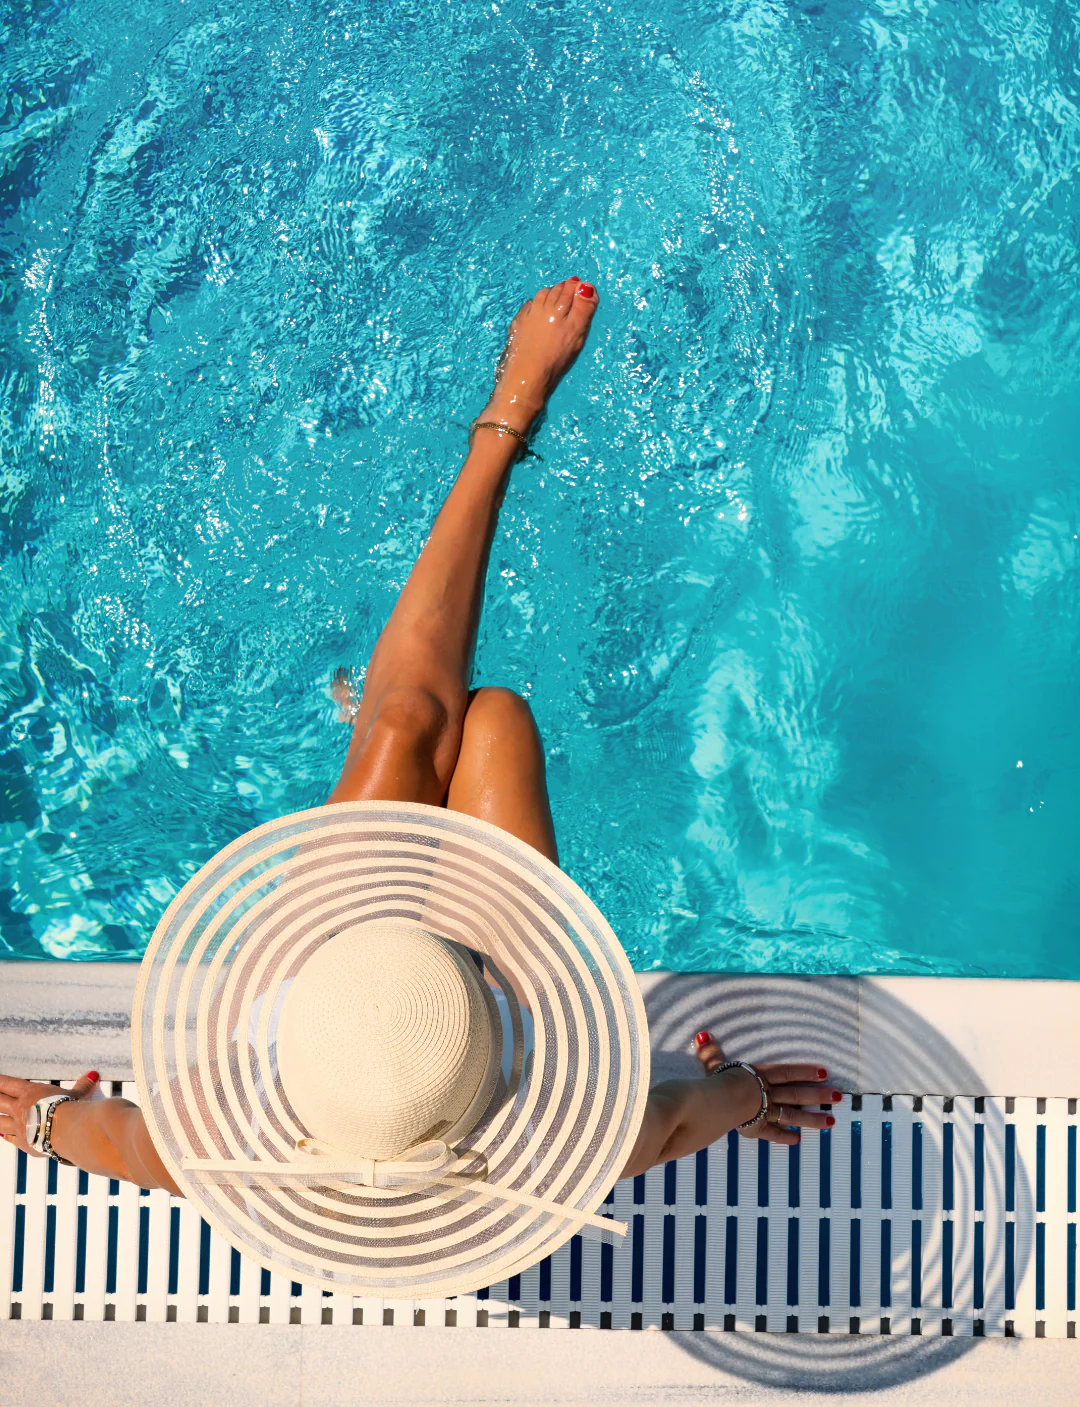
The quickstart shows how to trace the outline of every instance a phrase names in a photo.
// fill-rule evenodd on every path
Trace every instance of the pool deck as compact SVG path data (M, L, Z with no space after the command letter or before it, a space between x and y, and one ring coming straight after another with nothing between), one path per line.
M49 1407L146 1407L159 1403L174 1407L464 1407L507 1403L515 1407L656 1407L662 1404L835 1404L865 1402L991 1407L1024 1401L1052 1407L1075 1404L1080 1343L1062 1340L927 1341L924 1361L884 1346L869 1362L864 1344L833 1341L822 1347L814 1336L756 1335L754 1360L732 1353L725 1333L620 1332L600 1333L530 1330L513 1333L433 1328L411 1332L258 1325L37 1324L10 1322L0 1325L0 1401Z
M658 1331L605 1333L426 1328L419 1331L280 1325L8 1322L0 1324L0 1402L71 1403L74 1382L80 1407L227 1402L231 1407L328 1404L512 1404L839 1403L872 1398L881 1403L1074 1403L1080 1354L1077 1340L897 1338ZM695 1070L691 1035L704 1025L723 1040L729 1055L756 1059L821 1059L838 1085L850 1090L1076 1098L1080 1092L1080 985L1060 982L916 978L838 978L652 972L639 977L653 1034L654 1080ZM107 1080L132 1077L128 1015L138 968L133 964L10 963L0 966L0 1072L70 1077L93 1064Z

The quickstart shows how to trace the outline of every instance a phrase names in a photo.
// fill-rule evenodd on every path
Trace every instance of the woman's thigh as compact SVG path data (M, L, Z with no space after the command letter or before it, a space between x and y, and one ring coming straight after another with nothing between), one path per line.
M528 703L513 691L502 688L482 688L472 693L464 720L460 748L446 799L447 807L496 825L534 847L557 864L558 855L546 784L543 746Z

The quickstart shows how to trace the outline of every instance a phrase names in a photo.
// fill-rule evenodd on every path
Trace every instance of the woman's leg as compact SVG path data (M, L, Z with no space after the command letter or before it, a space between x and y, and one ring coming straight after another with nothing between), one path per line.
M558 856L546 784L543 746L528 703L516 693L506 688L488 687L474 691L466 712L458 760L448 791L447 807L488 821L531 845L557 864Z
M444 803L457 766L468 704L468 689L489 550L510 469L520 447L517 440L496 430L479 431L372 655L342 775L329 800L381 799ZM584 344L597 303L595 290L573 279L538 292L513 319L494 394L479 419L501 421L526 433Z

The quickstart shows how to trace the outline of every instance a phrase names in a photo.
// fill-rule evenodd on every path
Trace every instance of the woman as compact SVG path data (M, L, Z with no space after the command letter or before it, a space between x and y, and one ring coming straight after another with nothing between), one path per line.
M547 401L584 346L598 303L596 289L576 277L538 291L512 321L492 397L472 428L466 460L376 646L368 668L343 771L329 801L415 801L468 814L508 831L557 863L557 849L546 786L543 749L529 705L511 690L493 686L470 690L471 668L490 546L509 475ZM653 1165L696 1151L733 1130L781 1144L797 1143L800 1128L825 1128L835 1120L812 1107L842 1098L824 1084L826 1069L811 1065L729 1066L707 1031L694 1038L704 1073L716 1078L672 1080L651 1089L641 1131L622 1175L637 1175ZM75 1099L54 1109L49 1137L53 1153L87 1171L181 1194L157 1153L138 1107L123 1099L89 1100L99 1077L90 1071L70 1091ZM37 1101L57 1092L52 1087L0 1075L0 1134L23 1151L36 1153L27 1140L27 1121Z

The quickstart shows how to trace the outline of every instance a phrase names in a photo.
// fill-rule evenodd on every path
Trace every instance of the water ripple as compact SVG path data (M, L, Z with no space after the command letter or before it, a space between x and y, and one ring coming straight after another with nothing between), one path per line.
M543 727L563 861L606 910L640 967L1080 975L1071 935L1077 887L1077 403L1078 28L1067 7L791 3L502 3L483 11L408 4L125 5L72 1L8 16L0 61L8 97L0 134L0 952L33 956L137 956L171 894L218 847L247 827L326 796L347 741L327 691L336 668L364 662L459 460L462 424L481 406L507 319L524 295L557 273L592 278L605 298L592 340L509 493L495 547L476 676L527 692Z

